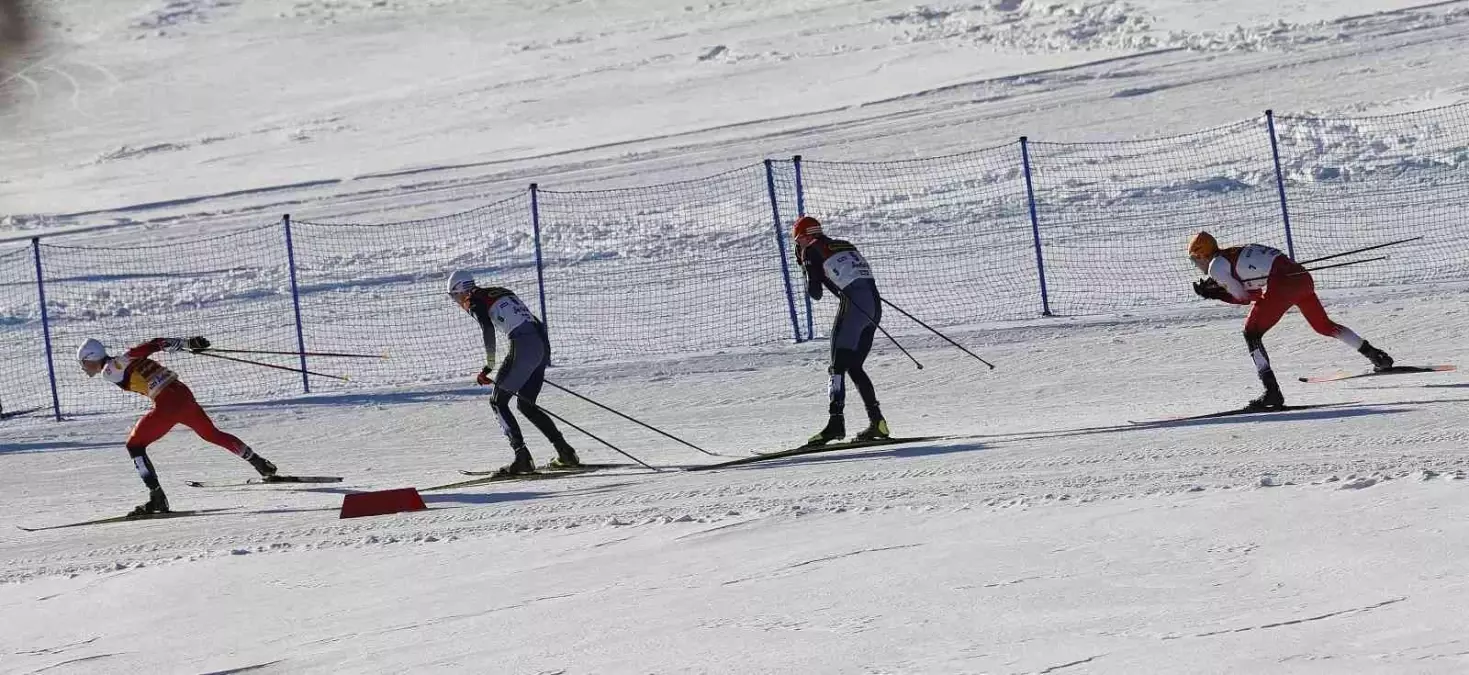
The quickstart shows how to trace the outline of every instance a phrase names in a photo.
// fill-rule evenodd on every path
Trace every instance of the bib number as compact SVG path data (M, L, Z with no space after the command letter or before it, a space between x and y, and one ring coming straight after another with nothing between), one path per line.
M497 328L507 334L524 323L534 320L533 316L528 308L517 297L509 296L500 299L491 308L491 319Z
M824 265L825 273L837 287L844 289L854 281L858 279L872 279L873 275L869 264L857 251L846 251L836 254L826 259Z
M1274 261L1283 254L1274 248L1252 244L1242 249L1237 260L1236 267L1237 276L1241 279L1246 287L1252 290L1257 290L1266 286Z
M160 365L149 361L145 361L139 365L137 374L145 383L149 393L155 393L160 389L167 384L170 376L170 371Z

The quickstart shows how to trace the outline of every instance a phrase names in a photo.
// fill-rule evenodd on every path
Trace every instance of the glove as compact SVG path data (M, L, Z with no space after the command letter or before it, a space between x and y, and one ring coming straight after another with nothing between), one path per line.
M184 348L185 344L185 340L178 338L156 338L153 342L159 349L170 352L177 352Z
M1193 291L1202 298L1226 301L1233 298L1225 288L1212 278L1203 278L1193 283Z
M493 385L494 383L490 376L493 368L487 364L480 372L476 378L476 382L478 385L485 386Z
M206 350L210 348L211 344L207 339L201 336L194 336L188 338L185 343L185 347L192 352L197 352Z

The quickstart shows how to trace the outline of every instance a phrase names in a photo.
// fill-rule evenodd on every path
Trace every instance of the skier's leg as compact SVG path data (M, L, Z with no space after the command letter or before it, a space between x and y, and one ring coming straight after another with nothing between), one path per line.
M518 422L513 415L510 409L510 400L514 397L514 393L496 385L492 398L492 408L498 422L512 449L519 449L525 446L524 439Z
M1244 332L1244 338L1262 384L1265 388L1265 394L1250 403L1250 407L1266 409L1284 406L1284 400L1263 343L1263 335L1276 325L1291 305L1291 299L1287 296L1283 297L1270 289L1261 299L1254 304L1247 317Z
M242 458L248 458L251 449L242 440L217 428L207 413L197 402L190 390L180 382L175 382L159 395L160 400L167 396L177 411L177 421L194 431L201 439L218 446Z
M277 469L275 465L252 450L244 441L233 435L218 429L207 413L197 402L191 390L181 382L175 382L158 395L160 400L167 397L177 412L178 422L193 430L201 439L220 447L249 462L263 478L276 475Z
M863 366L871 351L878 324L869 321L860 331L855 348L848 359L847 371L863 400L870 423L868 432L872 432L883 420L883 418L873 385ZM874 293L862 303L862 309L879 322L881 318L881 307ZM886 435L885 422L881 434Z
M520 426L510 410L510 400L525 382L525 363L514 336L511 336L509 351L496 374L492 406L497 420L511 446L514 456L513 463L499 469L502 474L534 473L534 462L526 446Z
M1277 378L1274 373L1260 335L1251 334L1248 330L1245 334L1246 343L1257 370L1257 374L1265 389L1263 395L1251 401L1247 407L1263 409L1281 408L1284 404L1283 394L1280 390Z
M1314 330L1320 334L1338 339L1364 356L1371 362L1377 371L1390 369L1394 361L1389 354L1373 346L1354 331L1331 320L1314 291L1304 294L1297 305L1303 315Z
M857 309L863 310L865 324L861 327L855 347L849 358L848 372L863 401L869 421L868 427L854 435L857 440L871 440L888 438L890 433L880 408L873 385L863 366L871 350L882 312L880 301L875 288L868 285L867 289L858 287L852 297Z
M496 417L511 446L514 456L512 463L501 468L498 473L508 475L534 473L534 462L526 446L519 424L511 412L509 403L514 393L497 385L493 394L492 405Z
M171 510L165 493L161 487L158 477L145 448L129 446L128 450L136 469L149 491L149 500L133 509L130 515L143 515L155 513L165 513Z
M134 426L126 442L126 447L137 471L150 493L149 501L133 510L134 515L169 511L169 507L165 493L162 489L154 467L146 452L148 446L164 436L176 423L172 409L161 405L155 400L155 407L141 418Z
M834 320L831 335L830 357L828 372L829 419L824 428L808 439L807 445L821 445L845 436L844 410L845 404L845 383L852 349L855 345L856 332L851 317L848 299L844 295Z
M558 455L558 465L575 465L580 463L574 449L566 440L552 418L541 409L536 403L545 380L544 376L545 366L541 366L534 371L531 377L519 391L518 396L517 408L553 445Z

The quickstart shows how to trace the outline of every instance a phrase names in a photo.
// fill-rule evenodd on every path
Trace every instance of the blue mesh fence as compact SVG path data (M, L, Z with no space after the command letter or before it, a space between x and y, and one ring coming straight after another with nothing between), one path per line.
M1030 154L1046 275L1053 311L1059 314L1093 314L1193 301L1190 281L1200 275L1185 256L1188 236L1202 228L1211 231L1223 245L1262 243L1285 250L1286 243L1268 133L1261 121L1249 121L1180 136L1147 140L1099 143L1030 143Z
M883 296L935 326L1030 317L1041 313L1041 298L1018 145L1012 145L942 157L882 163L804 161L800 163L804 213L820 219L828 236L853 241L870 261ZM797 215L793 163L785 162L781 172L782 232L790 252L789 227ZM838 303L830 300L809 305L798 295L804 332L808 307L812 310L811 330L815 336L827 335ZM891 332L923 330L890 311L884 324ZM805 286L802 272L791 263L792 284L801 295Z
M61 410L63 415L145 409L148 400L98 379L87 378L74 359L78 346L89 336L103 341L114 354L153 337L208 336L216 346L272 350L294 350L295 338L283 234L279 223L212 236L150 245L98 235L89 237L86 245L41 244L41 254ZM184 353L159 355L158 359L180 374L202 403L265 398L301 392L299 375Z
M832 236L850 239L869 256L885 296L938 326L1033 317L1042 313L1042 293L1022 160L1027 147L1049 306L1057 314L1097 314L1194 301L1184 245L1191 232L1208 228L1226 245L1258 242L1288 248L1267 123L1253 120L1175 137L1107 143L1020 143L950 156L893 162L769 162L685 182L618 190L523 193L462 214L382 225L298 222L292 228L303 340L308 351L391 354L388 360L307 359L310 369L352 375L352 385L313 377L313 391L468 379L483 362L477 325L445 297L444 280L452 269L469 269L484 283L511 287L548 320L557 363L703 352L826 335L835 302L807 306L787 230L800 211L821 218ZM135 232L92 234L82 242L40 244L61 411L64 415L142 409L147 400L82 375L72 355L82 339L96 336L117 351L154 336L208 335L219 347L291 351L298 347L285 229L280 222L216 235L138 245ZM1322 287L1356 287L1469 279L1454 254L1469 198L1469 104L1390 116L1354 118L1274 117L1295 252L1304 259L1415 236L1423 240L1385 250L1391 259L1317 274ZM0 249L0 357L14 365L0 374L0 411L51 414L33 248L17 245ZM300 394L300 375L182 354L159 357L183 376L205 403ZM295 356L260 357L293 368ZM889 328L917 331L899 318Z
M1456 255L1465 228L1464 216L1469 206L1469 106L1462 105L1390 116L1354 118L1276 117L1277 129L1297 255L1306 259L1417 236L1424 239L1359 257L1389 256L1388 260L1323 271L1315 275L1318 286L1342 288L1469 278Z
M446 276L456 268L472 271L481 285L500 285L514 290L534 311L539 302L528 196L524 193L464 213L430 219L377 225L294 222L293 229L305 347L308 351L388 354L385 360L306 359L311 370L346 373L362 385L391 385L472 379L485 360L478 324L446 296ZM314 377L312 391L341 389L352 384Z
M7 419L50 415L52 405L50 385L45 362L45 349L33 253L31 246L0 248L0 359L6 366L0 373L0 418Z
M650 187L582 192L541 191L540 206L549 325L555 359L562 362L627 355L672 354L760 344L793 339L765 169L757 165L702 179Z

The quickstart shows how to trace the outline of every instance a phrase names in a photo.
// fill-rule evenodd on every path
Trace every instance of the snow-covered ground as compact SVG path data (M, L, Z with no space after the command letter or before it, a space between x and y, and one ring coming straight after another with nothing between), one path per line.
M542 402L665 471L628 468L579 477L426 493L427 513L339 522L335 512L344 491L447 483L506 456L481 392L455 388L223 407L216 417L290 472L345 474L342 486L192 489L183 479L244 477L248 466L182 432L158 444L152 454L177 508L235 507L231 512L183 520L4 535L1 651L7 672L29 672L66 661L79 672L210 672L272 662L262 672L1035 672L1089 659L1074 672L1461 672L1466 665L1465 621L1454 600L1464 589L1466 395L1456 375L1404 376L1330 385L1297 384L1294 376L1362 365L1358 356L1290 319L1269 341L1292 402L1346 405L1251 418L1135 428L1126 421L1210 410L1243 400L1256 388L1232 315L1009 329L959 336L1002 366L993 372L933 340L914 341L922 372L884 345L871 368L896 433L946 435L945 440L691 473L676 469L715 461L554 392ZM754 355L555 370L554 381L646 418L712 451L735 455L792 444L822 421L824 365L819 345ZM140 498L139 484L117 442L130 420L112 416L6 434L7 521L27 525L59 523L116 510ZM1337 317L1407 360L1457 361L1465 356L1459 328L1469 295L1335 304ZM586 460L626 461L578 436Z
M95 416L63 423L0 421L0 618L0 672L211 672L816 673L1463 672L1469 665L1469 629L1454 600L1464 591L1466 386L1455 373L1305 385L1295 377L1366 364L1292 315L1267 339L1291 402L1341 405L1258 418L1137 426L1134 421L1233 407L1257 390L1234 307L1158 306L1185 287L1169 242L1150 251L1139 302L1110 315L994 324L983 308L950 319L954 336L1000 366L993 372L910 325L898 332L926 369L919 371L882 339L870 367L895 432L943 439L697 473L679 470L714 460L553 391L542 403L665 471L622 468L585 476L426 493L428 513L339 522L335 513L345 491L443 484L508 457L481 389L428 384L214 408L217 420L292 473L344 475L342 485L196 490L183 480L248 476L244 463L180 430L152 449L175 508L232 508L212 516L28 533L13 529L111 515L143 498L122 444L132 415ZM442 215L496 202L536 180L553 189L607 188L690 178L793 153L815 160L903 160L1014 142L1148 138L1254 118L1267 108L1337 117L1417 110L1460 101L1469 4L1099 1L886 2L454 2L170 0L144 3L46 2L46 43L16 72L0 73L0 209L13 236L133 223L56 244L93 246L76 263L105 267L108 251L268 224L282 212L315 222L380 222ZM819 427L825 407L825 344L781 344L639 360L640 337L614 358L552 369L551 379L726 455L788 447ZM1443 284L1374 289L1348 273L1327 296L1334 316L1407 363L1462 363L1469 294ZM1401 161L1462 150L1450 125L1365 144L1367 123L1285 135L1285 143L1315 144L1348 172L1383 160L1457 181L1463 165ZM452 250L432 245L399 257L352 258L326 249L310 283L343 285L457 263ZM1458 211L1400 188L1377 209L1346 215L1344 238L1313 241L1323 255L1412 208L1452 234ZM407 318L388 339L409 342L424 321L454 322L473 373L473 327L437 306ZM209 280L246 299L281 280L262 243L255 275ZM219 335L246 325L289 347L287 324L231 318L200 331ZM1439 237L1418 263L1428 280L1463 257ZM171 280L144 301L189 308L198 289ZM615 231L564 247L619 251L648 242ZM321 328L351 346L347 318L326 313ZM586 460L626 461L575 435ZM125 395L88 381L72 391L120 402ZM137 282L125 268L113 292L131 304ZM1200 226L1240 216L1204 203ZM461 364L427 363L423 380L441 379ZM576 335L568 354L597 337Z

